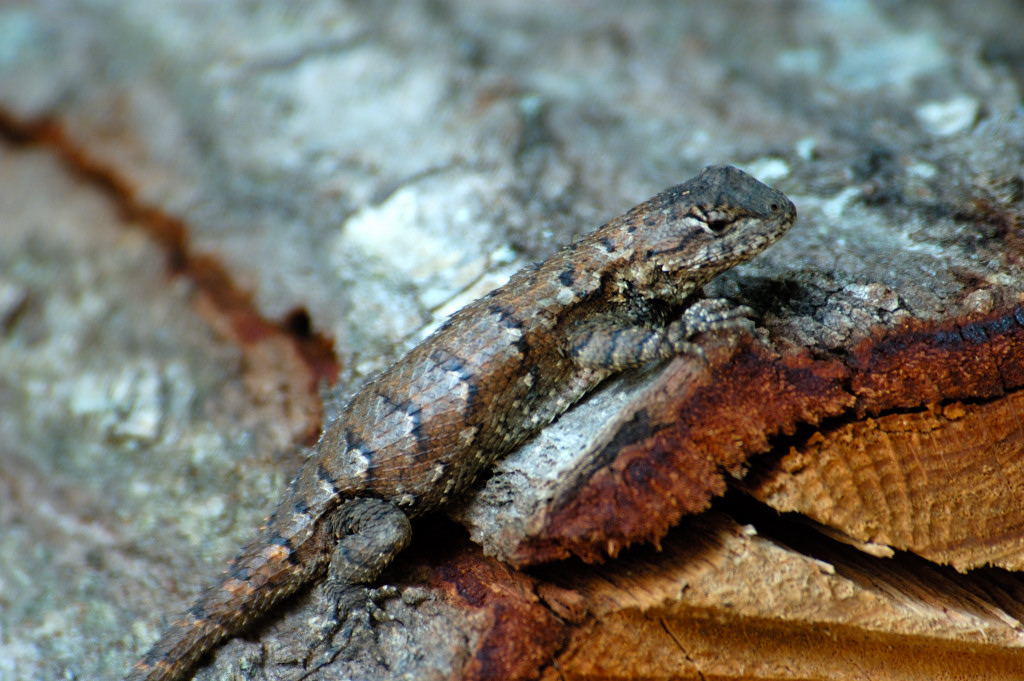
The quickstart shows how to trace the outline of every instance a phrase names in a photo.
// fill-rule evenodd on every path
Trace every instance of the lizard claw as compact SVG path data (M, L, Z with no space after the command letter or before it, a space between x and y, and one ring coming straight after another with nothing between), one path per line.
M316 635L317 639L310 647L304 662L305 677L335 661L347 649L372 647L375 643L374 623L385 621L389 618L379 602L398 595L397 587L386 585L370 589L360 585L336 585L329 581L324 584L323 597L324 618ZM354 647L353 642L360 642Z
M690 355L705 364L707 363L703 347L689 339L703 333L727 330L753 332L754 322L749 318L757 314L752 308L745 306L736 306L724 299L701 299L685 310L682 317L671 323L666 329L667 339L674 353Z
M751 318L758 316L754 309L744 305L737 306L724 299L702 299L687 308L679 322L686 330L688 337L711 331L728 330L752 330L754 324Z

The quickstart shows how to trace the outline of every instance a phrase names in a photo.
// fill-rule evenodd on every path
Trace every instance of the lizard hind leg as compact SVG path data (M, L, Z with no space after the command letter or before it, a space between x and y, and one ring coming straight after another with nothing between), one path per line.
M336 586L342 588L352 585L372 583L395 557L408 545L412 534L411 526L408 516L391 502L370 498L353 498L342 503L329 521L329 531L338 541L331 555L326 586L328 590Z
M355 498L343 503L329 521L328 529L337 542L331 555L327 578L322 586L322 606L328 621L306 658L306 671L321 667L337 657L341 650L331 647L331 639L340 639L342 648L354 638L371 633L370 619L381 614L375 600L395 594L389 587L369 588L397 554L407 546L411 538L411 526L408 516L390 502L368 498Z

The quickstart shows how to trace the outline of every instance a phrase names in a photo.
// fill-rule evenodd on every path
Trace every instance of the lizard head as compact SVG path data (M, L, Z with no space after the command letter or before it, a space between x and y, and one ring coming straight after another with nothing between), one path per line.
M733 166L712 166L704 169L699 176L665 191L623 216L627 224L633 223L640 238L635 252L634 275L641 288L652 297L672 302L680 302L722 272L749 259L772 244L792 227L796 219L796 207L783 193L764 184Z

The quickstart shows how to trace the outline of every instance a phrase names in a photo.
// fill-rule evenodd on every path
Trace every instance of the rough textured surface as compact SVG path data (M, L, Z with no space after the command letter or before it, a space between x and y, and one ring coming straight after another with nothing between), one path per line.
M296 431L279 408L276 395L263 405L252 402L237 349L219 342L192 308L189 282L166 278L162 253L140 233L123 228L107 201L75 183L48 153L12 153L4 147L0 161L4 227L0 232L0 270L20 301L9 316L2 345L2 503L4 534L2 560L4 655L0 673L6 678L58 678L74 659L82 676L112 679L124 665L117 648L131 638L136 614L171 598L205 560L219 559L242 530L234 524L239 516L254 522L262 511L260 499L276 490ZM242 458L252 467L233 490L214 482L234 475ZM33 641L34 655L24 654L18 640ZM172 550L176 541L195 548L190 552ZM146 509L157 495L165 499L158 509ZM160 539L168 529L175 541Z
M956 401L991 410L1021 385L1014 316L1021 299L1022 93L1021 8L1016 2L674 3L581 3L544 6L507 2L308 2L300 10L275 3L10 0L0 7L0 103L4 123L50 119L62 135L43 135L46 152L105 172L73 180L36 152L5 160L0 202L0 417L1 441L0 678L118 678L165 624L161 614L183 608L259 521L300 462L293 448L310 437L315 381L336 373L341 397L432 330L447 314L585 230L710 163L735 162L785 190L798 204L802 221L766 258L721 282L714 290L761 311L760 340L783 362L845 367L859 407L818 425L823 437L895 409L925 424ZM894 649L907 678L943 678L933 660L966 658L996 679L1018 655L1020 583L1014 573L982 568L959 576L898 553L892 560L828 550L817 531L771 524L776 512L759 507L743 518L792 547L774 564L738 545L717 562L705 607L717 637L694 670L744 678L785 677L788 661L761 667L728 609L739 594L755 602L772 593L772 574L810 580L820 565L794 551L828 560L841 578L815 602L839 608L851 593L880 605L853 615L835 649L823 638L785 655L810 662L788 678L858 678L857 662L829 664L825 651ZM457 527L437 519L385 580L401 588L379 604L386 615L320 675L451 677L477 661L522 661L522 638L489 626L509 601L480 599L481 592L538 602L490 576L453 598L470 554ZM554 651L580 626L603 633L604 648L573 637L575 654L545 671L572 675L622 659L655 606L641 601L618 628L600 629L611 610L586 621L590 603L576 591L541 582L532 586L544 607L516 607L523 628ZM535 481L557 487L556 459L569 467L626 399L612 384L591 405L597 418L549 441L548 455L511 459L466 523L481 528L503 514L510 522L484 535L517 547L532 518L514 506ZM317 611L307 594L277 613L271 623L222 649L198 678L291 678ZM178 257L151 227L165 218L186 228L187 255L218 264L225 278L167 277ZM822 630L796 600L774 601L773 626L793 607L789 642ZM310 333L331 336L336 368L296 349ZM770 439L780 457L814 437L800 424L793 436ZM658 651L693 647L681 616ZM622 576L634 567L632 550L602 568ZM570 628L556 636L546 628L546 608ZM678 509L667 504L650 519L660 529ZM748 351L726 346L718 372ZM671 369L683 383L704 379L677 365ZM701 552L674 556L677 562L701 566ZM637 378L628 397L642 400L648 384ZM905 566L900 580L879 578L894 564ZM986 385L984 397L947 392ZM956 371L986 348L968 376ZM687 591L676 583L664 608ZM430 559L440 578L426 580Z
M610 564L571 571L541 568L537 575L546 580L549 603L565 592L575 596L576 615L572 638L543 678L660 678L793 679L868 678L975 679L982 668L986 679L1017 679L1021 660L1019 583L995 574L971 582L910 560L864 560L856 549L802 538L767 521L758 524L773 531L771 539L761 537L751 525L740 526L728 517L712 511L669 533L658 552L643 548L630 554L628 571ZM811 546L813 558L779 544L780 537L806 551ZM730 513L742 516L743 510L732 507ZM977 597L984 590L990 594L988 600Z
M991 564L1017 571L1024 569L1024 520L1019 491L1024 488L1024 434L1019 417L1024 413L1024 395L1017 391L1004 400L974 405L952 402L919 412L892 414L839 427L813 435L758 475L750 476L744 484L754 495L781 511L796 511L838 529L857 541L914 552L936 562L963 570Z
M843 412L854 400L842 387L842 365L792 356L781 361L747 339L732 338L734 347L722 342L706 350L711 369L705 370L688 358L677 358L654 382L649 381L595 431L578 422L587 415L571 415L500 466L485 487L458 517L471 526L472 536L486 551L518 565L533 564L575 554L590 562L616 553L633 542L658 541L681 516L706 510L712 498L726 491L726 470L738 475L749 456L769 450L771 438L782 433L792 434L798 423L814 423ZM520 480L523 458L542 457L551 440L569 429L591 434L582 450L535 476Z
M858 344L847 356L837 353L813 359L806 351L778 356L759 346L710 353L714 370L702 373L680 358L655 380L629 392L629 402L604 419L599 430L586 424L590 411L568 418L501 465L480 494L459 516L489 553L517 564L530 564L574 554L593 561L638 541L657 541L681 515L703 510L726 486L725 470L737 477L750 456L793 441L804 453L760 462L758 475L743 486L779 510L803 512L861 540L893 545L962 568L991 564L1017 569L1024 557L1019 548L1021 519L1015 503L1024 484L1016 469L1021 436L1019 395L1024 364L1024 306L1012 306L952 321L898 325ZM572 430L588 434L573 443L586 454L553 462L544 454L559 437ZM933 414L943 400L950 403L950 414L974 416L943 431ZM549 467L524 477L524 460L547 459ZM895 409L907 410L878 421L859 417ZM997 400L978 409L958 405L963 400ZM908 431L903 435L876 437L878 429ZM977 538L979 522L989 529ZM915 498L895 503L891 496ZM1013 288L1002 293L1012 300Z

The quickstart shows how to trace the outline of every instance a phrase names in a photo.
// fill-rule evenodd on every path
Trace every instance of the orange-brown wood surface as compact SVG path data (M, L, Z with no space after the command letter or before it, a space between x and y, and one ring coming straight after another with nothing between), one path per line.
M858 421L812 435L770 467L747 479L751 493L778 510L797 512L846 533L853 539L913 552L925 558L963 570L990 564L1016 571L1024 569L1024 505L1021 501L1024 484L1024 394L1018 391L991 403L969 404L953 401L912 413L898 413Z

